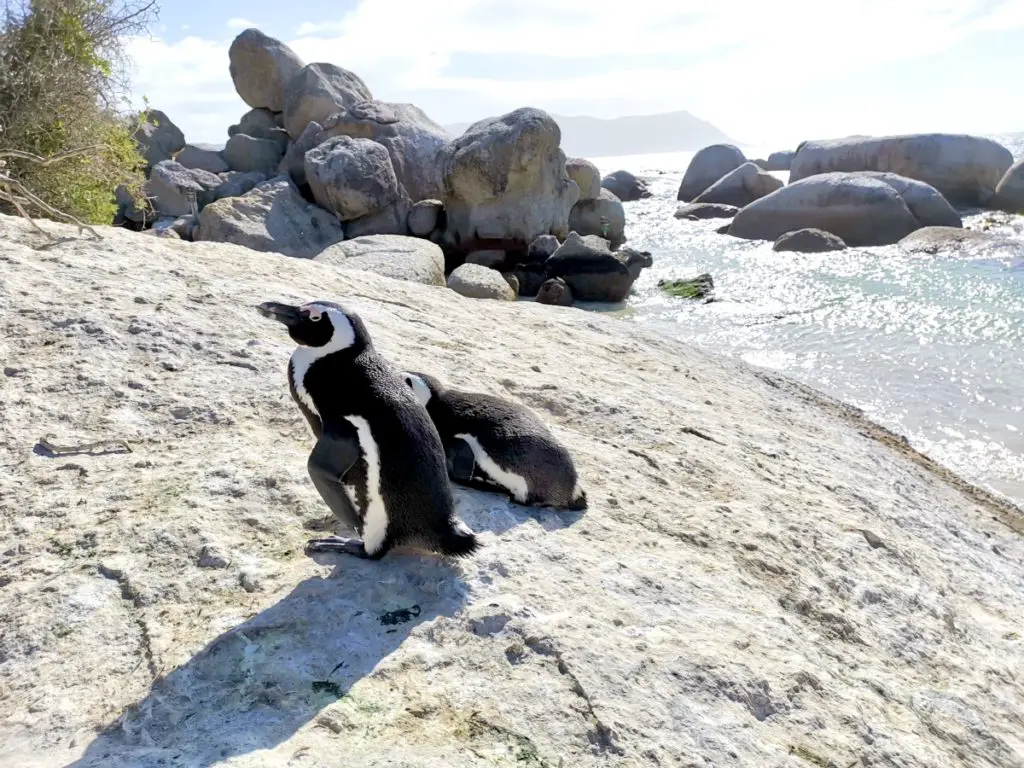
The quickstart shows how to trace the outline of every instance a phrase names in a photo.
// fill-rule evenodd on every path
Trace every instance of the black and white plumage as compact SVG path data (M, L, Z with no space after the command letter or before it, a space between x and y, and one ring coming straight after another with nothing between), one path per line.
M447 476L442 442L433 424L396 370L375 350L360 316L333 302L317 301L298 306L266 301L257 308L262 315L283 323L297 346L288 363L289 390L317 440L306 465L314 485L337 519L360 534L361 540L333 537L309 541L309 550L337 551L372 559L382 558L394 545L409 543L451 556L467 556L479 546L473 532L455 516L451 487Z
M447 468L451 479L463 485L489 490L504 490L516 502L524 505L553 507L579 511L587 508L587 500L570 452L530 409L507 400L484 393L461 391L445 387L437 378L420 372L404 372L405 382L425 407L440 434L445 450Z

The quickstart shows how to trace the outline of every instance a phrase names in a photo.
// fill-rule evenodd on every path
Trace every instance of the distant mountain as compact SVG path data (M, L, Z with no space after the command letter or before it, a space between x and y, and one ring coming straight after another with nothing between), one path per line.
M592 157L691 151L716 143L738 143L711 124L684 111L650 115L626 116L612 119L603 119L586 116L570 116L552 115L562 130L562 148L567 156ZM444 126L454 134L459 136L473 123L466 122Z

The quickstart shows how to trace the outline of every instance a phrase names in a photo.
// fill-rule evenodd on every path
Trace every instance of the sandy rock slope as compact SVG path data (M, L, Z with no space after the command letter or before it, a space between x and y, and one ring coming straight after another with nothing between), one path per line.
M466 299L450 291L228 245L171 241L103 227L102 243L44 222L61 240L50 245L20 219L0 217L0 546L0 765L13 767L242 766L794 766L1024 766L1024 555L1016 512L947 475L850 411L777 377L653 335L628 322L571 309ZM398 365L435 373L450 383L506 395L538 411L575 452L592 505L585 515L526 510L481 492L457 491L459 513L484 541L479 555L455 564L407 550L378 563L302 553L304 540L334 526L305 472L310 437L287 393L284 370L291 346L283 331L250 309L259 300L344 300L363 315L379 349ZM64 446L121 438L130 445L54 457L38 441Z

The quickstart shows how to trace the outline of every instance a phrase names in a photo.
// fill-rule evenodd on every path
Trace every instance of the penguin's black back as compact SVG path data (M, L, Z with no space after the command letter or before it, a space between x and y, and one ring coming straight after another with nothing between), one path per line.
M475 537L456 528L454 502L447 474L443 445L437 429L398 373L372 348L366 348L354 356L342 352L328 355L313 362L306 372L303 384L318 411L324 430L352 434L353 426L345 417L360 417L366 420L379 454L380 490L388 515L388 539L396 544L405 541L417 541L430 548L455 555L467 554L476 548Z

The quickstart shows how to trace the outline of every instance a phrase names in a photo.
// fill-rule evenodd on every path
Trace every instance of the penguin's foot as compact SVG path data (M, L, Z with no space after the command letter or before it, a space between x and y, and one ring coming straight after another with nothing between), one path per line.
M317 552L333 552L347 554L365 559L374 559L366 551L363 541L355 538L348 539L337 536L308 540L306 547L306 553Z

